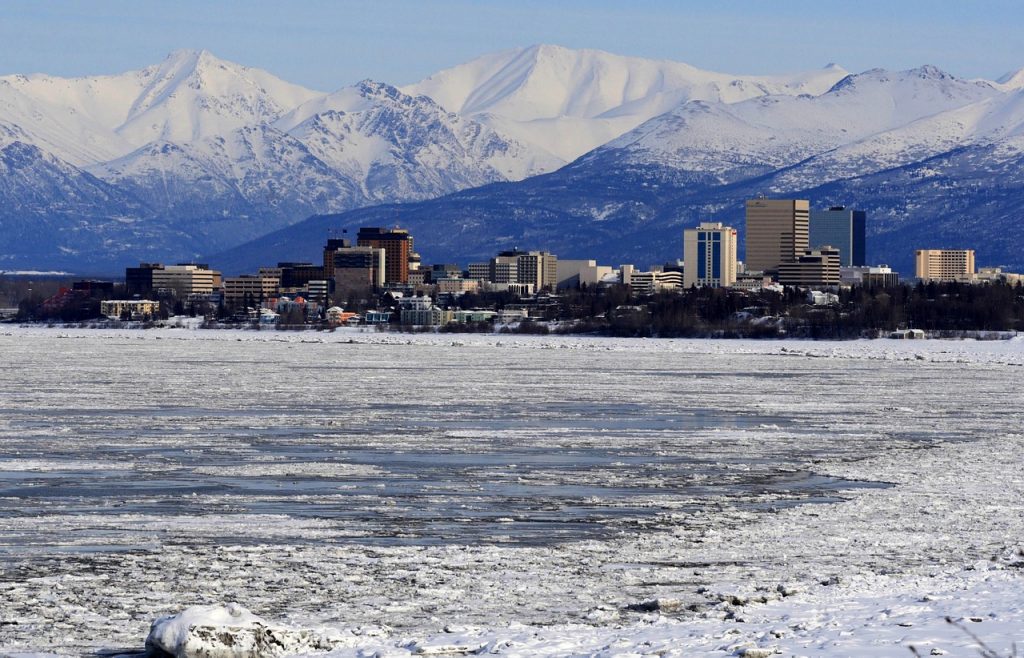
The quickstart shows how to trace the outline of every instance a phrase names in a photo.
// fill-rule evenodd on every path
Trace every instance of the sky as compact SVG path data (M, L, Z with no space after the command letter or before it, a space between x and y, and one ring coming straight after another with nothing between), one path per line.
M856 0L723 0L692 2L685 0L286 0L178 0L163 2L143 0L4 0L0 6L0 74L37 72L69 76L124 72L159 62L173 49L206 49L223 59L268 70L283 79L327 92L366 78L402 85L489 52L548 42L572 48L594 48L619 54L682 61L700 68L738 74L786 73L818 68L834 61L854 73L872 68L905 69L930 63L961 77L995 78L1024 66L1024 3L1019 0Z

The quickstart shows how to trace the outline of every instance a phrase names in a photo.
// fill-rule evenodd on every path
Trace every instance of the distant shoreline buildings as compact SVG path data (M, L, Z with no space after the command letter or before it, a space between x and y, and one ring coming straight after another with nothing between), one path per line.
M741 291L807 289L818 304L841 286L898 286L900 276L886 265L867 265L867 213L842 206L814 210L808 200L758 198L745 201L745 261L738 260L738 229L711 220L683 230L681 259L642 270L631 264L601 265L594 259L559 259L556 254L539 250L502 250L486 262L470 262L465 269L455 263L422 264L410 231L397 227L361 227L354 244L346 237L329 237L322 248L322 263L282 261L249 274L225 277L205 263L144 263L125 269L125 299L104 299L102 313L110 318L135 319L151 317L169 303L177 310L216 309L216 316L274 324L308 322L429 325L519 317L500 308L465 309L460 300L467 295L496 294L512 299L538 299L570 289L623 285L639 295L694 288L732 288ZM914 253L918 281L980 283L996 281L1019 282L1023 277L990 267L976 271L974 250L919 249ZM113 282L87 282L89 290L69 290L64 301L87 294L112 295Z

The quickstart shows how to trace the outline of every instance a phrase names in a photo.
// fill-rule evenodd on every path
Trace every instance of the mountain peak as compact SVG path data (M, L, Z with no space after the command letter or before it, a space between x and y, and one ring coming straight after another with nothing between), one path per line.
M208 50L204 49L177 49L170 52L158 67L165 70L169 69L176 70L194 70L217 64L227 64L227 62L218 58ZM234 65L240 68L245 68L238 65Z
M1023 68L1009 72L998 78L997 83L1007 90L1014 90L1024 88L1024 68Z
M922 79L957 80L956 76L954 76L933 65L926 64L917 68L907 71L908 74L912 74Z

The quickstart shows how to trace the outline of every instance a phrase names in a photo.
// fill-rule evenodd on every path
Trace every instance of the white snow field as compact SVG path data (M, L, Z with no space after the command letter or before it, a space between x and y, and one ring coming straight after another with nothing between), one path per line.
M1024 644L1024 341L698 341L471 335L163 330L106 330L6 327L0 335L0 655L140 653L153 625L150 645L184 656L288 655L375 656L494 654L512 656L885 656L978 655L978 637L1001 656Z

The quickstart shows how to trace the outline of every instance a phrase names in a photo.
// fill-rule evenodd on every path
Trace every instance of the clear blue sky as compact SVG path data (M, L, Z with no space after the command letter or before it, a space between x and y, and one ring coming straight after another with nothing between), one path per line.
M759 0L717 0L713 1L627 0L280 0L276 1L122 0L4 0L0 6L0 74L42 72L65 76L120 72L158 62L172 49L205 48L222 58L265 69L288 80L327 92L367 77L401 85L487 52L540 43L603 49L614 53L683 61L702 68L735 73L781 73L820 67L834 61L855 72L875 67L902 69L930 63L962 77L995 77L1024 66L1024 3L1019 0Z

